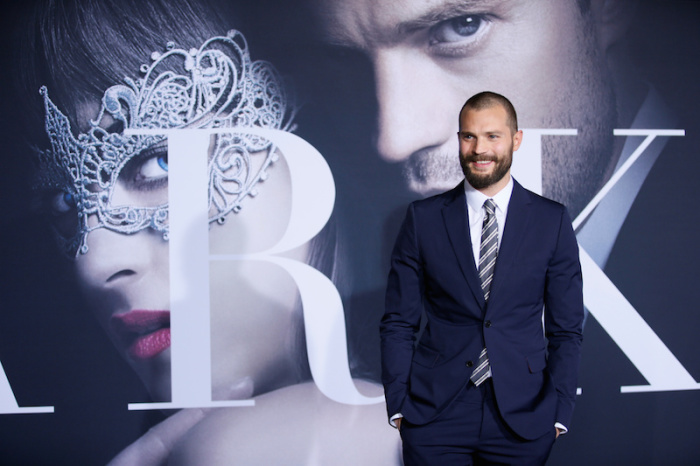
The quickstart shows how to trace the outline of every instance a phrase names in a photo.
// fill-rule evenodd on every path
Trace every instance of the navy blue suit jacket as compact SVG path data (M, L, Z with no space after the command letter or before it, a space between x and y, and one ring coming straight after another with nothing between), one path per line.
M583 318L582 280L577 243L566 207L537 195L514 183L488 304L484 300L471 246L466 198L462 183L451 191L411 204L393 250L386 297L386 309L381 323L382 375L389 416L400 413L412 424L425 424L439 416L467 384L482 347L487 347L492 370L494 393L503 419L515 433L526 439L535 439L552 430L555 422L569 425L575 403ZM415 344L423 310L427 320L419 341Z

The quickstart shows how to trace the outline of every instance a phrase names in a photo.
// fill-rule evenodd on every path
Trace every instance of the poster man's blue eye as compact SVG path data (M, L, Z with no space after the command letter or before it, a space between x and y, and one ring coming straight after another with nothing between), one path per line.
M451 43L463 41L477 34L484 25L485 21L480 15L463 15L442 22L433 27L431 33L431 41L434 43Z

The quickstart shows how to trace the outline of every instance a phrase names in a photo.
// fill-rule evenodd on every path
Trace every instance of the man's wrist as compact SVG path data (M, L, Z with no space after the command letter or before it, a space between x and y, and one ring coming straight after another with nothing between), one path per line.
M395 413L389 420L389 422L392 427L396 428L399 426L397 426L395 421L398 419L404 418L402 417L404 416L400 413Z

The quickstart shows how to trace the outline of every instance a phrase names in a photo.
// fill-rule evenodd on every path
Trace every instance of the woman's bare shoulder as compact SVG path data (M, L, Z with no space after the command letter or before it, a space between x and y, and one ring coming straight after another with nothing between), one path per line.
M324 396L313 383L309 382L283 388L257 397L255 407L223 408L214 410L184 436L171 455L171 464L312 464L385 465L400 464L400 439L397 431L388 425L384 403L360 406L337 403ZM381 393L381 387L369 382L355 381L360 392L370 395Z

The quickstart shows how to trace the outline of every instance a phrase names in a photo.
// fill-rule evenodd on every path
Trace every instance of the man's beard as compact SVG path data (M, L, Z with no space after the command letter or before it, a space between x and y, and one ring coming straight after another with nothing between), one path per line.
M402 164L403 174L409 189L424 196L446 191L454 187L461 182L464 177L458 158L452 152L425 149L415 153L407 160Z
M495 184L505 177L511 167L513 151L510 149L509 153L505 154L500 157L494 156L467 156L462 159L462 170L467 181L473 188L478 190L485 189ZM471 163L478 161L482 161L489 160L495 163L494 169L489 173L484 175L480 173L471 170Z

